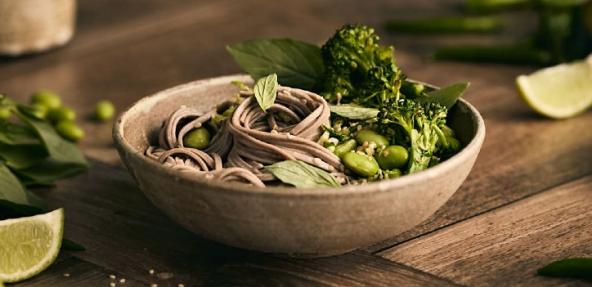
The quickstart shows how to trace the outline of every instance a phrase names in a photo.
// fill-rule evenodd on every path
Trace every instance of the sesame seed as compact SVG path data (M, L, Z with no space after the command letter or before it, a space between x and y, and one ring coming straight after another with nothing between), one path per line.
M149 274L152 274L150 275L154 274L155 271L152 269L150 269L149 272Z
M183 284L178 284L178 287L185 287L185 285Z
M110 274L109 277L111 279L116 279L116 276L112 274Z
M123 284L127 281L125 280L127 279L123 278L118 281Z
M158 287L158 284L151 284L150 287Z
M64 273L63 276L66 277L70 277L70 274L68 273Z
M115 282L111 282L110 285L110 287L115 287L116 285L116 283Z

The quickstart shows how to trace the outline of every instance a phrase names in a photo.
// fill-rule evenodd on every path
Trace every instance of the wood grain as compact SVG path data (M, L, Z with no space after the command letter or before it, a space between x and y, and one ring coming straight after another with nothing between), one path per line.
M500 286L517 285L530 286L583 285L579 280L552 279L536 276L536 270L552 261L570 257L592 257L592 180L592 175L503 207L490 212L407 242L380 253L384 257L454 281L464 285L477 286Z

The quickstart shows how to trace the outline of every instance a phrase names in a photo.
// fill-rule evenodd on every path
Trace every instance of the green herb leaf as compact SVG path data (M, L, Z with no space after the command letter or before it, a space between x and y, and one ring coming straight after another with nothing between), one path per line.
M592 258L570 258L553 262L542 268L536 271L539 275L553 277L563 277L576 278L586 280L592 282Z
M17 145L28 145L39 144L40 142L36 135L34 131L27 127L17 124L5 121L6 122L0 122L0 144Z
M298 160L288 160L280 162L265 167L266 170L270 172L276 177L283 182L294 186L298 188L332 187L336 187L340 186L339 182L330 174L323 170Z
M47 184L47 181L51 181L78 173L88 168L88 163L81 152L76 145L64 139L58 135L53 127L46 121L37 119L24 113L17 112L18 116L35 131L45 146L48 156L42 163L26 170L18 170L19 174L23 174L31 178L40 177L40 183Z
M14 176L10 170L2 163L0 163L0 207L13 204L18 205L31 206L41 208L44 206L41 200L31 193L27 192L21 184L16 176ZM14 208L14 206L9 206L10 208Z
M43 161L47 157L47 153L45 149L42 145L8 145L0 143L0 158L4 159L6 165L13 169L22 169L30 167Z
M233 80L235 81L231 81L231 84L235 86L241 90L246 91L251 91L251 88L243 82L238 80Z
M262 40L252 40L234 44L227 46L228 51L243 70L250 74L253 79L258 79L272 73L276 73L280 84L288 86L311 90L319 83L323 76L324 72L324 67L321 55L320 48L314 45L289 39L266 39Z
M425 103L437 103L448 108L452 107L470 85L468 82L461 82L463 83L458 83L433 91L428 93L424 96L417 97L417 101Z
M379 109L361 107L359 106L345 104L343 105L330 105L330 111L342 117L350 119L359 120L364 120L369 119L376 118L379 112Z
M276 99L278 83L276 74L271 74L259 79L254 87L254 95L259 105L264 112L273 105Z

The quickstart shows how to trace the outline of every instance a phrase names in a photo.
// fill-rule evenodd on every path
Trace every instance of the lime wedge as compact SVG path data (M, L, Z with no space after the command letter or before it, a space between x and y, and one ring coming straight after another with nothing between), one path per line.
M31 277L46 269L56 258L59 252L62 240L64 216L63 209L59 209L52 212L30 217L4 220L0 222L0 260L0 282L17 282Z
M521 75L516 80L518 89L523 98L530 107L537 112L545 116L558 119L570 117L583 112L592 105L592 55L585 60L555 66L543 69L529 75Z

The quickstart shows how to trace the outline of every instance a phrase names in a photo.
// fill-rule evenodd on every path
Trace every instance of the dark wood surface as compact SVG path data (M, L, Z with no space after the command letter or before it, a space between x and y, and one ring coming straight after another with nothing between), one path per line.
M76 37L68 46L48 53L17 58L0 58L0 90L17 99L26 100L31 92L40 88L52 89L62 94L66 103L78 110L87 135L80 145L93 164L88 173L60 182L56 187L36 190L53 207L66 207L66 236L87 248L81 252L63 252L56 263L40 275L16 286L107 286L114 281L119 286L179 286L292 286L386 286L509 285L582 285L581 281L540 278L535 275L535 270L550 261L568 256L592 256L592 112L569 120L553 121L537 117L521 102L514 86L515 76L534 70L530 67L432 62L424 56L431 43L455 43L457 38L440 37L430 40L386 34L379 25L389 18L458 13L458 1L271 1L107 0L101 1L81 0ZM224 49L225 44L256 37L291 37L321 44L337 27L348 22L359 22L376 26L385 43L396 44L398 63L410 77L441 85L461 80L471 81L472 87L465 97L480 110L486 121L487 137L478 160L468 179L448 203L426 222L390 240L342 256L311 260L277 258L227 247L201 239L177 226L148 202L121 164L112 144L110 124L97 124L87 119L96 101L109 98L121 111L142 97L171 86L200 78L240 72ZM462 41L495 42L503 38L477 36Z

